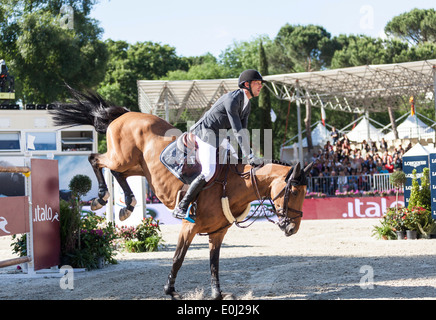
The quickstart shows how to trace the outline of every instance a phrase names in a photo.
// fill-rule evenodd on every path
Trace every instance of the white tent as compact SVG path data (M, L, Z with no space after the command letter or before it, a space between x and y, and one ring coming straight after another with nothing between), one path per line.
M383 137L383 133L378 129L372 125L369 121L367 117L363 117L361 121L357 124L355 128L350 131L347 135L347 136L350 140L351 141L358 142L362 142L363 140L367 140L368 142L368 125L369 127L369 140L374 141L379 141Z
M327 142L328 141L332 142L331 136L330 135L330 131L319 121L316 127L311 131L312 143L313 146L324 146ZM302 139L302 144L303 148L308 146L307 142L307 138Z
M418 118L416 114L414 115L409 115L401 124L397 126L397 130L399 139L416 138L430 138L434 137L435 132L432 128L428 126ZM392 131L387 134L384 137L387 141L395 139L393 131Z

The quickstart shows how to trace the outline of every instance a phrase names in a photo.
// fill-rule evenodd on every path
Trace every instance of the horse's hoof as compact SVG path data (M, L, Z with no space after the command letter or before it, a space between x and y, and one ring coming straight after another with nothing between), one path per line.
M101 202L102 200L98 198L94 198L91 203L91 210L94 211L95 211L102 208L103 207L103 203L102 205Z
M164 288L164 292L166 295L170 295L172 300L182 300L182 296L178 293L172 288L171 288L167 285L165 285Z
M122 221L123 221L130 217L130 216L132 212L130 211L126 208L122 208L119 213L119 220Z
M102 197L100 192L99 191L99 196L98 198L94 198L91 203L91 210L94 211L100 209L107 204L107 200L109 199L110 195L108 191L105 191L104 195Z
M217 293L213 293L212 296L212 300L236 300L236 298L232 295L234 294L228 293L224 293L221 292Z
M233 294L229 293L222 293L222 300L236 300L236 298Z
M174 300L182 300L182 296L176 292L175 291L170 294L171 295L171 299Z

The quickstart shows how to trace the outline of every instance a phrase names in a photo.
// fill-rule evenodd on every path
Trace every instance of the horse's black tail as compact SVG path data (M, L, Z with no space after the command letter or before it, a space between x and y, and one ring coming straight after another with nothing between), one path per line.
M52 116L55 125L60 126L89 125L94 126L97 132L100 133L105 134L108 126L114 120L125 113L130 112L127 108L111 105L104 100L100 95L87 91L87 94L82 93L74 89L67 85L67 87L70 92L71 96L75 101L75 103L69 104L57 103L53 109L49 111Z

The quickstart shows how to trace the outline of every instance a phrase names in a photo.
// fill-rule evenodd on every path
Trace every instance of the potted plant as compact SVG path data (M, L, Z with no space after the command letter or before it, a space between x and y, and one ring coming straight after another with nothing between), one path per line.
M148 218L144 218L141 223L135 228L132 231L124 227L120 227L120 236L125 239L125 246L127 251L132 252L142 252L157 251L159 245L162 240L160 233L159 221L154 221L152 217Z
M374 226L373 233L372 235L377 237L378 239L389 240L396 239L397 237L395 233L390 224L386 221L381 220L381 225L377 226Z
M436 224L434 220L431 216L431 212L425 208L417 206L405 209L405 225L407 228L407 239L416 239L418 236L424 238L429 238L432 233L436 230Z
M402 218L402 214L397 212L395 208L388 208L387 212L383 217L380 222L381 226L374 226L373 235L380 239L390 240L397 239L404 239L405 233L405 228L404 221Z

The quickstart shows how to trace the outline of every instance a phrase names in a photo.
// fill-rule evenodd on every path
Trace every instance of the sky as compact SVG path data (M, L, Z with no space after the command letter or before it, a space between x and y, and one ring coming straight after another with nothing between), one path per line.
M97 19L104 30L103 39L124 40L132 44L138 42L150 41L175 47L178 56L199 56L209 52L216 57L236 41L251 41L261 35L274 39L281 27L288 23L294 25L299 24L303 25L312 24L323 26L333 36L341 34L363 34L375 37L383 37L385 25L395 16L415 8L425 9L434 8L435 0L351 0L221 0L217 1L199 0L153 0L100 0L91 13L91 17Z

